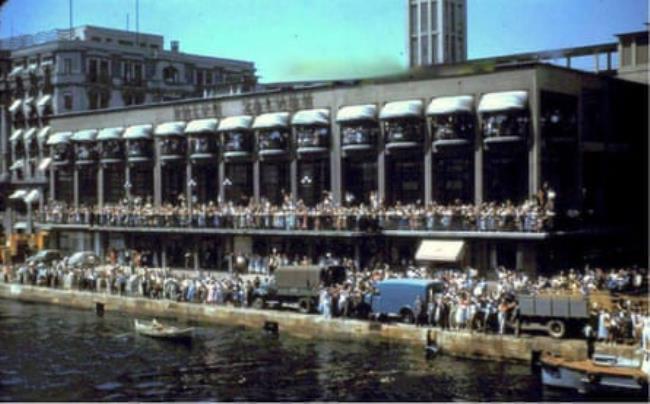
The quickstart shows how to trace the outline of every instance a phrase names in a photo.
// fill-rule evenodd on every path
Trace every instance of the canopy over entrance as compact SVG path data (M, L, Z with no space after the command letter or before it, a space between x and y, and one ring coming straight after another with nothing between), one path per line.
M463 257L465 250L465 242L461 240L423 240L420 245L416 253L416 261L441 262L459 262Z

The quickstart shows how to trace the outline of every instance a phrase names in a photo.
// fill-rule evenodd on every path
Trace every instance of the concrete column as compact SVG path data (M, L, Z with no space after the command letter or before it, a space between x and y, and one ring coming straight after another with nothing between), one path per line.
M384 142L385 136L384 127L381 121L379 122L380 127L378 143L377 166L377 172L378 176L377 181L377 186L378 196L380 201L386 201L386 154Z
M153 168L153 191L154 207L160 207L162 203L162 168L160 156L160 142L156 137L154 140L154 147L155 151L154 156L155 160Z
M335 107L330 109L331 113L330 124L331 132L330 169L331 189L334 203L341 204L343 200L342 185L342 166L341 155L340 132L340 126L334 121L334 115Z
M50 172L49 178L50 192L50 196L51 200L55 200L56 198L56 188L55 183L56 185L55 176L55 172L53 164L50 164L49 170ZM51 159L52 155L50 152L50 157Z
M97 203L100 209L101 208L102 208L104 204L104 166L100 163L98 167L97 174Z
M537 72L534 76L529 98L531 122L530 129L530 135L532 143L529 149L529 183L528 196L535 195L541 186L541 126L540 122L541 118L541 94L538 83Z
M424 189L425 193L424 200L425 205L429 205L431 203L433 196L433 166L432 145L431 120L427 117L425 120L425 128L424 151Z
M490 242L489 245L489 261L490 269L492 268L496 268L498 265L498 261L496 245L494 242Z
M99 257L103 257L105 254L102 247L101 238L101 234L98 232L94 232L93 235L94 247L94 251Z
M597 52L593 54L594 60L594 69L595 73L598 73L600 70L600 68L599 53Z
M255 158L253 162L253 198L256 203L258 203L260 199L261 195L260 196L261 191L260 187L261 179L261 175L260 168L261 164L259 158Z
M520 242L517 246L517 269L521 269L525 273L530 276L535 276L538 274L537 255L537 251L539 247L534 245L530 243Z
M193 182L192 165L188 157L186 164L186 178L185 182L186 194L186 199L188 203L189 210L189 214L192 215L194 207L193 198L194 190L191 184Z
M167 267L167 261L166 250L167 244L164 240L160 242L161 248L161 267L162 269L166 269Z
M193 268L196 272L200 270L199 259L199 251L198 246L196 240L194 240L192 250L193 264Z
M482 120L479 116L476 127L474 153L474 200L475 204L480 204L484 198L484 185L483 187L484 179L483 165L484 156L483 139L481 131L481 126Z
M298 196L298 162L297 157L293 154L290 164L290 185L292 197L293 202L295 202L299 199Z
M75 166L73 170L73 195L74 207L77 208L79 207L79 168Z
M131 178L130 174L131 170L130 166L127 161L125 165L125 174L124 179L125 177L125 183L131 183ZM130 199L132 194L131 191L131 187L125 187L125 198Z
M224 181L226 177L225 174L225 170L226 168L224 160L220 160L219 163L218 174L219 200L222 202L226 201L225 200L225 190Z

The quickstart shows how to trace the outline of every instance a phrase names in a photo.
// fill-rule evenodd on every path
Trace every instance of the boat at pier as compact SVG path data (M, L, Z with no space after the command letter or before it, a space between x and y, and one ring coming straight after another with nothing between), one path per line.
M648 391L648 379L647 366L642 366L642 362L647 362L650 351L645 351L642 360L625 358L603 354L594 354L593 359L579 360L568 360L548 354L541 358L541 365L542 383L546 386L561 388L573 389L583 394L605 394L612 393L647 397Z
M194 329L192 327L186 328L181 328L160 323L156 320L148 321L139 320L135 319L134 321L135 331L139 334L154 338L169 339L188 339L192 337Z

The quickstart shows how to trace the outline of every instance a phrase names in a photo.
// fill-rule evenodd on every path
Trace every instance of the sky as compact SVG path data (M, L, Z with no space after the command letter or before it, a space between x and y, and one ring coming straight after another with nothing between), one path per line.
M179 40L183 52L255 61L261 82L365 77L399 72L407 67L406 0L139 0L139 32L164 34L167 49L171 40ZM648 0L468 0L468 58L477 58L615 41L613 34L643 30L648 20ZM35 33L69 26L69 0L9 0L0 10L0 37ZM128 13L129 29L135 30L135 0L73 0L73 25L94 25L126 29Z

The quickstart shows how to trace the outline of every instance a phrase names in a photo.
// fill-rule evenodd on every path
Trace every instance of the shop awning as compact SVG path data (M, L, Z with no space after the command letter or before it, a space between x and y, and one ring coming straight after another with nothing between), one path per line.
M42 160L41 161L38 166L38 170L42 171L46 171L50 166L52 162L52 158L48 157L47 157Z
M124 131L124 127L114 127L112 128L106 128L99 130L96 139L97 141L116 140L120 140Z
M50 126L46 126L44 127L38 131L37 138L38 142L41 143L45 142L47 139L51 131L51 127Z
M145 124L143 125L136 125L130 126L126 129L124 133L123 138L128 140L147 139L151 139L152 135L152 128L153 128L151 124Z
M23 104L23 113L27 116L29 116L31 113L32 109L34 106L34 98L32 97L28 97L24 99Z
M9 169L11 171L22 169L24 168L24 163L23 159L19 159L15 161L12 164Z
M404 101L390 102L384 105L380 112L380 119L409 118L416 118L422 116L423 108L423 102L420 100L410 100Z
M183 136L186 123L183 121L175 121L173 122L168 122L157 125L154 132L155 136Z
M16 230L26 230L27 228L27 223L23 221L22 221L14 224L13 229Z
M38 129L36 128L30 128L24 132L22 138L24 143L27 144L34 138L36 134Z
M241 116L234 116L225 118L221 120L218 127L218 131L222 131L245 130L250 129L252 121L252 117L247 115Z
M377 119L377 106L373 104L366 105L362 105L350 106L343 107L338 111L336 120L340 123L342 122L359 121L365 120L376 121Z
M473 110L474 96L450 96L448 97L439 97L432 100L428 106L426 112L427 115L432 115L449 114L463 112L471 113Z
M40 97L36 103L38 113L41 115L43 114L43 111L46 106L51 105L52 101L52 96L49 94Z
M208 119L202 119L190 121L185 128L185 134L190 134L209 133L217 131L217 126L218 120L215 118L210 118Z
M37 189L32 189L24 198L25 203L30 204L32 204L39 201L40 197L40 191Z
M330 111L327 109L311 109L309 110L301 110L295 113L291 121L292 125L330 125Z
M275 113L269 113L260 115L256 117L251 128L256 129L264 129L278 127L287 127L289 122L289 112L277 112Z
M69 142L71 137L73 136L72 132L56 132L49 137L47 141L47 145L51 145L64 144Z
M34 63L28 65L28 68L27 68L30 73L36 73L39 69L39 68L38 64Z
M527 91L509 91L503 92L488 93L483 96L479 104L478 111L479 113L500 111L516 109L517 110L526 109L528 104L528 95Z
M20 189L15 191L9 196L9 199L15 200L19 199L23 199L28 194L28 190L24 189Z
M16 129L9 138L10 142L15 142L19 141L22 137L23 131L22 129Z
M418 249L415 257L416 261L447 262L457 262L461 260L464 252L465 242L461 240L423 240Z
M17 99L13 101L9 108L9 112L13 113L17 112L22 105L23 101L22 99Z
M97 129L85 129L83 130L77 131L72 135L71 140L74 142L91 142L95 141L98 132Z
M11 71L8 76L9 78L14 77L20 74L21 74L24 69L24 67L22 66L15 66Z

